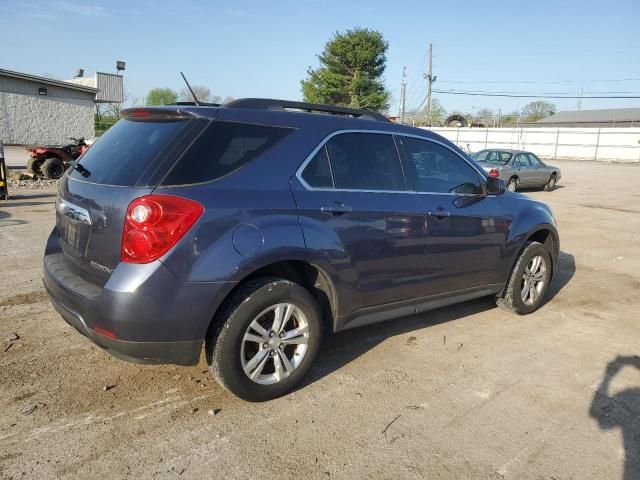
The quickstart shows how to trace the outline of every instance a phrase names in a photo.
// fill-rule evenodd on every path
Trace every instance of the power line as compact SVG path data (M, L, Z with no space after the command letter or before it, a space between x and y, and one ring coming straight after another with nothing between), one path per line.
M410 112L410 115L415 115L423 106L426 102L428 98L428 95L425 95L424 97L417 107Z
M440 83L469 84L552 84L575 83L594 83L636 81L640 81L640 78L623 78L623 79L581 80L569 80L547 81L467 81L445 80L441 80Z
M566 95L569 96L575 95L575 92L571 91L538 92L524 91L516 91L494 90L489 91L487 90L463 90L464 93L485 94L523 95L540 96ZM581 91L582 94L603 95L640 95L640 91ZM447 90L441 90L439 91L450 92L458 91L460 90L449 89Z
M606 95L599 96L595 95L583 96L552 95L538 94L533 95L521 94L493 93L489 92L456 91L450 90L433 90L433 93L457 95L475 96L498 97L523 98L545 98L568 99L640 99L640 95L636 96L628 96L614 95L604 96Z
M423 77L422 73L426 65L428 58L426 51L419 64L417 71L418 73L413 77L413 81L411 82L409 87L405 93L405 97L407 100L407 104L410 105L414 102L420 93L422 89L418 88L420 84Z

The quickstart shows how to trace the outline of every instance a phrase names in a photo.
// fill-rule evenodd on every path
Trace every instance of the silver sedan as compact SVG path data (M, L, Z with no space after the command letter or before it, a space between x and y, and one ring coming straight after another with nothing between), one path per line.
M518 188L542 187L547 191L553 190L561 177L561 172L559 168L544 163L534 154L526 151L505 149L488 149L471 154L472 158L491 176L500 178L506 182L508 190L514 191Z

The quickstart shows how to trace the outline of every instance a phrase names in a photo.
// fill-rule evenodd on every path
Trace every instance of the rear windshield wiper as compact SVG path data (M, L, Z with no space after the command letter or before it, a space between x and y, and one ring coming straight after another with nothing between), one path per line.
M91 172L87 169L76 160L77 161L73 161L69 162L70 165L81 174L85 178L90 176Z

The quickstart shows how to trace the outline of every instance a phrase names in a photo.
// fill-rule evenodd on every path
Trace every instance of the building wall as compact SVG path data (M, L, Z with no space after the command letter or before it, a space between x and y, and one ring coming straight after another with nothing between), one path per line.
M83 94L83 98L52 97L49 89L49 95L45 96L18 94L0 91L0 140L5 144L62 144L69 143L67 137L80 137L89 138L95 136L94 123L94 103L91 95Z
M98 91L94 100L98 103L120 103L124 101L123 77L119 75L100 72L96 72L95 76L91 77L84 77L65 80L66 82L89 87L96 88Z
M549 159L553 158L631 162L640 162L640 128L541 128L537 127L527 128L461 128L435 127L430 129L455 143L464 150L478 151L487 148L499 148L528 150L543 158Z
M44 83L1 75L0 76L0 92L24 94L38 96L38 90L41 86L47 89L47 97L61 98L78 99L84 100L87 99L93 99L94 94L82 91Z

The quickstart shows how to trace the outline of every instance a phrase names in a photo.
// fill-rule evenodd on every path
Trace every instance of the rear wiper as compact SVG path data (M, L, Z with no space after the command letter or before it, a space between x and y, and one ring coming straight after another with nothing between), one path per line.
M72 161L68 163L84 177L89 177L91 173L88 169L87 169L76 160L77 161Z

